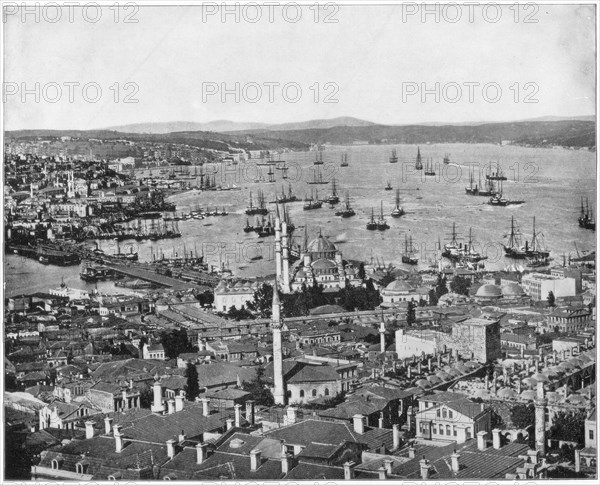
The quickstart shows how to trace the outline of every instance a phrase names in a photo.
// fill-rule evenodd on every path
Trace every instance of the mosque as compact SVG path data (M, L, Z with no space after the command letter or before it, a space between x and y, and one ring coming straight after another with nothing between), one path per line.
M343 258L342 254L335 245L319 232L318 236L309 243L306 230L303 244L299 252L299 258L295 263L291 263L291 252L289 235L286 221L280 220L278 207L275 228L276 278L282 293L290 293L301 289L304 284L308 286L322 285L326 291L336 292L348 286L361 286L363 282L359 277L357 268Z

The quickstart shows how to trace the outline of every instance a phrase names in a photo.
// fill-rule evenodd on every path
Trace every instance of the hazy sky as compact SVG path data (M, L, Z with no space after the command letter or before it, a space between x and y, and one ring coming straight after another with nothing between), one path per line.
M39 11L40 17L7 14L5 25L5 128L89 129L141 122L234 120L278 123L349 115L380 123L456 122L486 120L516 120L548 115L571 116L595 114L595 9L590 6L539 6L538 10L505 6L502 10L462 7L460 20L453 22L459 12L449 8L423 17L419 7L385 6L339 6L339 11L321 11L316 23L314 9L305 6L297 23L291 21L297 13L294 9L269 11L268 7L240 9L223 18L223 9L194 7L140 7L138 11L120 9L117 23L114 10L104 9L99 20L92 24L96 11L76 9L71 20L66 8L56 23L57 10ZM431 91L423 100L421 94L423 86ZM232 91L223 100L221 87ZM123 102L128 93L137 103ZM124 23L127 14L138 23ZM338 23L324 22L326 14ZM23 99L23 88L33 91ZM38 82L39 100L34 99ZM324 102L327 96L338 103Z

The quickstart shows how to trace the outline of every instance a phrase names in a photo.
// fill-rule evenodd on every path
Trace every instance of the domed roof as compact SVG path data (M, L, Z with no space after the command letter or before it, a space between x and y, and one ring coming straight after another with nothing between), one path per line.
M522 383L530 387L536 387L537 385L537 380L531 377L527 377L522 380Z
M514 399L518 398L518 393L513 389L506 387L504 387L498 391L497 396L503 398L509 398Z
M411 291L414 289L413 288L409 283L404 280L394 280L386 286L385 290L388 291Z
M315 252L319 253L324 252L333 252L337 250L336 246L331 242L320 234L319 236L313 240L308 244L307 251L310 252Z
M463 376L462 375L461 372L456 369L452 368L447 371L448 374L454 378Z
M316 261L311 266L315 269L333 269L337 268L337 267L336 263L330 260L321 258Z
M474 361L467 361L466 363L465 361L465 366L469 368L470 369L476 369L480 367L481 365L478 363Z
M573 404L585 404L586 402L586 400L584 396L576 394L571 394L566 400Z
M533 380L534 379L538 382L549 382L549 378L547 376L542 373L537 373L532 376Z
M460 362L454 366L456 370L457 370L462 373L466 373L470 371L470 370L464 363Z
M505 296L522 296L524 295L524 291L520 285L516 283L512 282L511 282L501 288L502 294Z
M434 385L436 385L442 383L442 379L439 377L435 375L429 375L431 376L427 376L427 380Z
M420 379L415 383L418 387L423 388L427 388L431 387L431 384L425 379Z
M492 284L484 284L477 290L476 295L477 297L488 298L497 298L502 296L502 291L499 286Z
M438 371L436 374L439 378L445 381L451 380L454 378L451 376L447 373L443 371Z
M537 395L536 391L532 390L527 390L521 393L521 397L524 399L531 400L535 400L537 396Z
M555 392L547 392L545 396L549 402L558 402L562 397L559 393Z

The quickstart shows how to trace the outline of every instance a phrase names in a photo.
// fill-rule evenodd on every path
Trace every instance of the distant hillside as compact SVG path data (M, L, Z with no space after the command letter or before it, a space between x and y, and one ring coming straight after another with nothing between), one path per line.
M373 125L373 123L355 118L349 117L337 117L339 118L311 120L303 122L278 124L242 122L237 122L226 120L218 120L204 123L183 121L131 124L107 128L107 130L129 133L162 134L177 132L188 132L197 131L231 133L242 131L255 130L270 130L274 131L308 129L324 129L336 126L366 126Z
M499 123L492 123L468 126L458 125L431 126L421 125L392 126L382 125L372 125L361 127L339 126L327 129L285 130L280 131L252 130L243 133L265 138L275 137L305 143L348 145L358 142L374 144L399 143L403 144L434 143L497 143L504 139L513 143L540 146L550 146L555 145L581 147L595 147L595 121L542 121Z
M185 144L201 148L225 151L232 151L236 149L255 150L280 149L287 148L295 150L306 150L310 145L302 142L279 139L275 136L264 138L260 136L253 135L249 141L246 135L233 135L213 132L193 131L187 131L161 134L133 133L127 133L109 130L20 130L16 131L6 131L5 136L6 140L16 139L21 140L49 139L67 136L75 138L106 140L128 140L136 142L171 143Z

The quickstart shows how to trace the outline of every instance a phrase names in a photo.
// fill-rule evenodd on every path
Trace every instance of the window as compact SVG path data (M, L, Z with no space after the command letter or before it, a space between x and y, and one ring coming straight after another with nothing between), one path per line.
M441 411L438 407L436 414L439 419L440 417Z
M317 395L317 391L318 390L314 389L312 391L312 397L316 397Z
M77 463L76 466L76 473L81 474L85 473L85 466L81 463Z
M466 429L466 436L469 440L472 437L471 430L470 426L469 428L468 426Z
M589 432L589 439L592 440L594 439L594 430L590 429Z
M456 426L452 426L453 431L453 435L456 436L457 436L457 431Z
M440 435L444 435L444 429L443 425L440 424L439 427L439 433Z
M59 464L58 460L54 459L53 459L51 463L52 469L59 469Z
M447 435L451 435L451 432L450 425L446 425L446 433Z
M448 410L448 414L449 418L453 418L453 412L450 410Z
M300 390L299 396L302 398L306 395L305 394L304 390Z
M329 396L329 389L327 388L325 388L324 393L325 396Z
M435 425L432 427L432 430L433 434L437 434L437 429Z
M443 418L447 418L447 410L444 408L442 412L442 414Z

